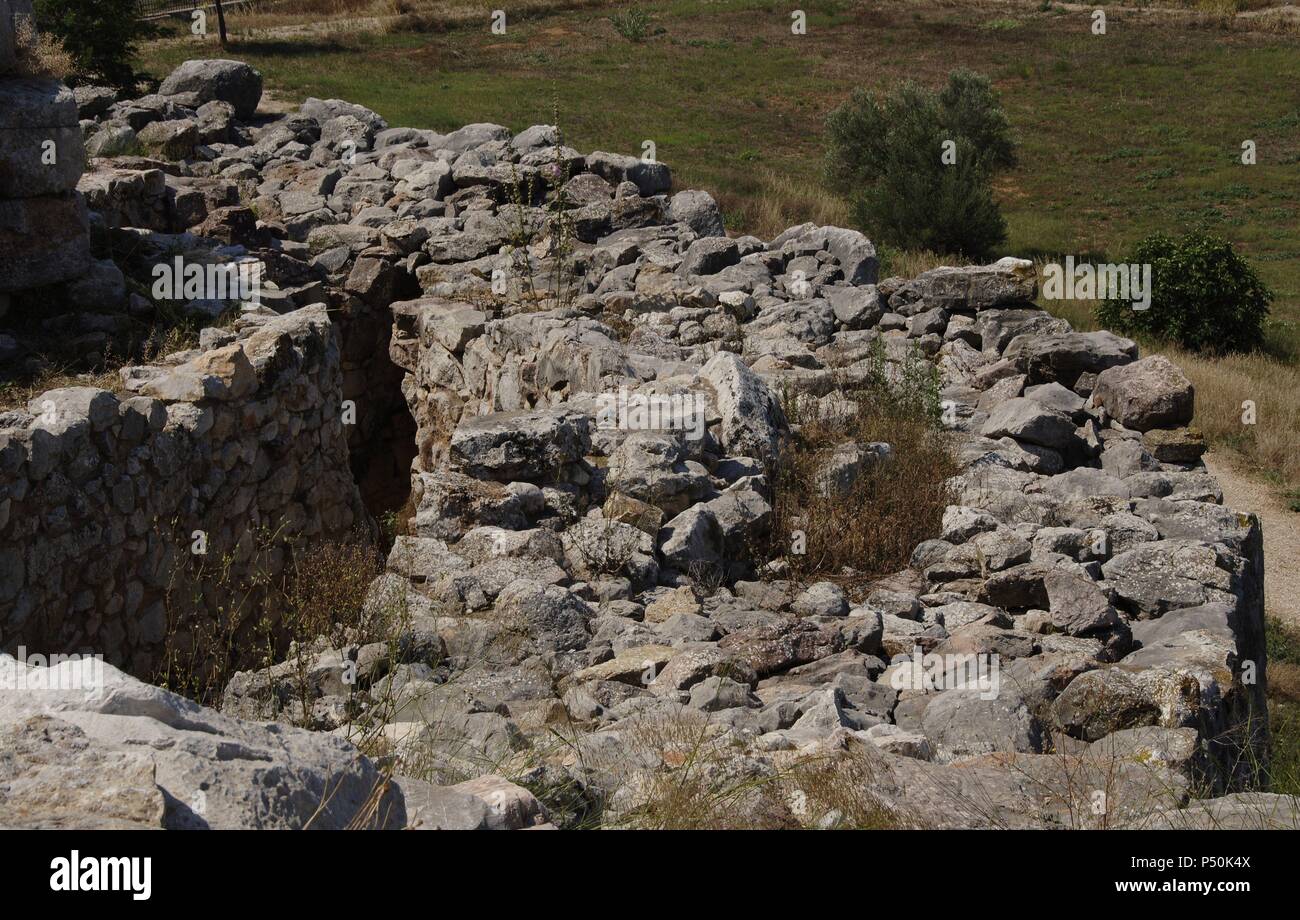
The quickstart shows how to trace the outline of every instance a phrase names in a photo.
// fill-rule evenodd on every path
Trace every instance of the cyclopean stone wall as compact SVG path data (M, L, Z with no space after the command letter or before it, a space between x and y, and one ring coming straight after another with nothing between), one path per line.
M138 674L149 674L175 617L190 599L168 595L168 587L201 530L210 562L219 568L230 554L232 582L257 570L275 575L284 566L284 551L261 540L268 533L276 547L295 540L347 539L370 526L348 468L346 441L340 418L339 350L324 306L317 305L276 317L245 317L235 331L206 330L203 349L171 355L165 365L123 369L124 393L81 387L52 390L32 399L27 410L0 414L0 649L28 648L29 652L93 652ZM209 595L202 602L211 616L231 598Z
M713 239L679 225L614 234L587 254L591 262L614 264L620 251L637 270L594 282L607 291L567 309L497 315L435 295L395 306L394 360L409 371L405 389L420 431L413 486L418 508L411 537L398 541L382 593L408 579L421 604L490 621L543 609L533 650L490 670L466 663L481 706L495 687L521 727L553 692L549 683L525 684L538 660L560 675L560 700L589 719L604 758L649 706L697 705L761 747L780 750L828 740L836 728L859 729L884 750L943 764L1001 751L1026 758L1015 768L1034 772L1045 750L1096 758L1118 747L1173 761L1190 782L1219 790L1254 786L1267 741L1262 537L1258 518L1222 507L1222 493L1199 459L1205 444L1192 429L1192 384L1162 356L1139 359L1135 343L1107 332L1079 333L1034 305L1033 265L1020 259L857 285L843 283L870 244L852 231L797 227L768 244L741 242L728 267L682 270ZM787 427L776 393L796 400L808 411L835 410L836 387L868 371L876 345L892 367L927 353L940 369L944 410L963 471L954 481L941 535L917 547L911 564L854 605L830 582L806 588L745 575L718 594L696 589L696 562L726 563L771 516L763 468ZM1002 687L992 702L972 690L897 689L886 661L917 649L938 655L991 654L1001 659ZM709 435L693 443L676 431L627 431L612 423L599 397L622 388L633 400L695 393L706 407ZM615 570L592 564L591 543L623 544ZM817 270L795 294L792 265ZM850 481L871 458L858 457L838 471ZM616 335L610 315L620 315L633 331ZM638 770L629 749L624 782Z
M168 162L105 157L95 171L113 177L103 196L129 224L149 216L141 167L164 170L151 182L241 203L169 216L168 233L137 234L149 264L175 246L235 247L264 261L276 288L235 334L208 329L201 353L179 355L164 369L125 371L129 399L83 389L46 395L0 421L0 643L71 651L89 643L142 673L163 625L159 569L185 547L153 526L175 516L181 535L208 528L217 554L279 516L310 538L342 533L364 516L336 415L340 399L356 399L353 462L375 440L405 441L415 515L369 595L372 608L400 599L410 617L394 663L379 648L323 650L308 682L312 701L285 690L287 664L236 675L225 688L223 715L292 722L306 704L318 729L340 729L339 718L382 719L397 758L450 779L501 769L545 787L575 789L608 826L633 818L675 753L644 744L663 720L705 726L717 775L775 779L797 758L869 760L871 794L906 821L937 827L1178 824L1192 797L1259 787L1266 737L1262 535L1255 517L1226 508L1193 429L1193 387L1172 364L1109 332L1080 333L1036 306L1033 264L1019 259L880 280L874 245L855 230L798 225L770 240L726 237L721 212L707 192L671 190L665 165L564 147L555 128L471 125L449 134L390 127L364 107L320 99L258 125L240 123L256 74L234 61L184 67L186 92L116 103L87 120L91 143L139 129L170 138ZM830 581L799 585L742 558L773 520L769 466L795 428L784 410L835 415L882 365L895 378L917 361L932 362L959 465L939 534L917 547L907 566L852 594ZM899 684L913 649L939 656L991 655L1001 663L1000 690ZM828 456L828 488L845 488L874 463L891 462L888 445L845 443ZM640 428L610 418L610 397L667 405L672 423ZM563 210L573 276L551 286L563 259L550 219ZM829 816L789 812L786 825L820 825ZM356 683L336 679L347 659L358 663ZM737 797L729 814L743 824L749 800ZM703 432L686 438L701 405Z

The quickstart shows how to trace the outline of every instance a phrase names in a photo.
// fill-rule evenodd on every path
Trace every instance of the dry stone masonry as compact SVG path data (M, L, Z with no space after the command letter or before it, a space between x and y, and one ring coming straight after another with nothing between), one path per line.
M236 331L208 330L206 350L169 355L167 365L124 368L122 395L90 387L58 388L33 399L27 410L0 414L0 443L6 492L0 552L0 633L6 648L95 650L112 663L146 675L159 664L159 653L173 623L168 608L177 568L199 534L209 559L233 558L230 581L239 584L256 571L278 574L284 559L266 550L270 533L276 541L348 539L367 517L349 470L341 414L339 354L326 311L319 305L276 317L246 316ZM226 598L208 600L213 616Z
M0 660L0 728L14 754L0 765L0 826L505 827L637 824L664 780L690 759L714 789L783 789L728 797L728 821L763 826L838 826L852 819L797 787L800 770L825 762L900 827L1294 826L1298 802L1262 789L1267 730L1261 529L1256 517L1225 508L1193 428L1194 390L1175 365L1110 332L1080 333L1037 307L1034 267L1023 259L881 279L875 246L858 231L801 224L768 241L725 235L721 211L705 191L676 191L665 165L565 146L556 127L474 124L449 133L393 127L361 105L313 98L283 117L255 114L262 78L239 62L186 63L152 96L124 101L90 90L78 93L90 164L82 183L101 250L134 279L180 252L263 263L267 280L260 303L182 305L239 319L204 330L201 347L121 371L122 393L79 387L51 391L0 417L0 637L5 650L104 653L99 695L30 689L69 681L78 666ZM395 634L235 675L215 712L141 682L167 623L159 579L181 536L199 529L252 566L251 531L286 520L307 540L368 532L369 513L409 494L413 514L365 599L368 610L392 612ZM881 369L902 380L919 361L936 369L943 419L960 466L939 533L916 547L909 566L857 592L828 581L800 584L750 552L773 528L772 476L799 418L853 411L846 389ZM831 451L817 487L835 495L876 464L899 462L889 444L845 444ZM916 651L939 660L996 661L998 683L917 681ZM107 802L76 785L78 769L113 775L123 793ZM360 733L389 753L391 784L346 740ZM323 784L344 790L331 809L314 819ZM218 762L213 752L228 741L248 754ZM144 317L157 306L134 296L126 313Z
M5 255L5 270L0 273L0 317L4 316L14 294L79 278L90 269L88 216L83 199L75 190L87 160L73 91L54 79L20 75L17 48L21 29L35 30L30 0L3 0L0 4L0 249Z

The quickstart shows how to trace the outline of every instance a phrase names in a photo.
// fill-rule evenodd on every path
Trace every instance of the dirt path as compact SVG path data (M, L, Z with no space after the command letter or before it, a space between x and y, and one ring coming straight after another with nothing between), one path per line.
M1265 547L1265 580L1266 608L1268 613L1296 627L1300 627L1300 514L1287 510L1267 487L1239 473L1221 456L1207 453L1205 460L1222 487L1225 507L1257 513L1262 523Z

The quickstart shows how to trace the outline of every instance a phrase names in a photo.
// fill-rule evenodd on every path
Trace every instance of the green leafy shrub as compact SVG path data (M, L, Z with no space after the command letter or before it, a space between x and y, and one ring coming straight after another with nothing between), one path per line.
M896 247L961 253L974 258L984 257L1007 236L1004 218L992 196L991 177L997 171L1014 165L1016 158L1009 123L988 78L965 69L952 72L945 87L938 94L908 80L883 97L859 89L828 117L826 171L829 184L848 199L854 221L869 233ZM951 142L949 163L943 156L946 142Z
M40 29L58 38L74 60L76 69L76 82L100 82L123 88L132 88L137 78L133 66L137 42L158 34L154 24L139 19L136 0L96 0L92 3L85 0L35 0L34 8Z
M1247 261L1239 255L1227 241L1197 230L1177 240L1158 233L1140 242L1127 260L1132 263L1152 266L1152 301L1148 310L1134 310L1131 300L1106 300L1096 310L1097 319L1111 330L1130 335L1136 334L1176 343L1189 350L1214 354L1251 351L1264 344L1263 326L1273 296Z

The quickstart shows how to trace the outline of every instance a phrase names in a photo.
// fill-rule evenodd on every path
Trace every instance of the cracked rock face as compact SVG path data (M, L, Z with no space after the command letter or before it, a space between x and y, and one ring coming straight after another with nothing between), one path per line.
M856 230L800 225L768 241L728 236L708 193L676 190L667 166L616 153L572 151L553 126L470 125L448 134L392 127L373 111L339 100L310 100L298 111L249 125L261 79L245 65L221 61L184 64L152 98L86 103L101 154L129 129L179 159L167 172L133 158L97 159L82 184L94 213L137 243L132 270L146 270L181 240L224 258L254 256L267 264L268 294L231 329L206 330L201 347L122 374L131 399L83 389L56 391L0 419L0 637L7 643L31 616L53 562L74 586L100 539L72 546L48 525L68 502L65 481L106 494L96 526L148 562L154 545L127 525L137 506L192 490L231 536L252 508L291 512L308 536L349 528L365 516L347 464L396 444L415 514L367 596L367 608L401 610L387 641L313 650L306 695L288 662L235 675L219 715L114 672L108 704L7 693L0 726L21 754L0 766L22 809L13 824L63 826L79 808L101 826L186 825L191 786L221 781L204 820L224 826L300 826L324 779L344 777L346 792L327 821L350 824L377 771L336 735L360 721L383 738L399 762L391 821L420 827L519 827L553 823L636 824L658 785L690 757L717 781L769 779L828 760L870 800L901 826L1062 827L1090 814L1087 781L1113 787L1105 826L1175 826L1280 809L1253 790L1265 683L1261 535L1256 519L1226 509L1189 428L1195 394L1177 369L1111 332L1080 333L1036 307L1033 263L1019 259L880 280L875 246ZM773 527L773 476L793 435L791 405L831 417L856 411L843 389L876 371L901 380L919 360L934 366L957 473L940 529L915 549L909 567L851 592L832 579L797 585L748 553ZM41 600L67 624L64 640L117 637L124 662L162 628L151 585L96 569L100 593L59 589ZM896 462L890 444L831 444L817 488L841 495L872 465ZM831 827L841 818L740 795L728 820ZM97 809L59 773L61 755L109 774L122 793ZM122 463L148 464L146 496L118 488ZM130 718L131 731L169 740L145 756L113 734ZM348 399L361 410L351 431L333 421ZM1193 788L1226 795L1189 804Z

